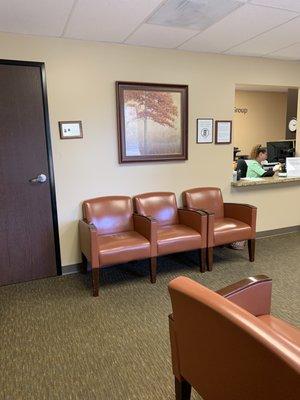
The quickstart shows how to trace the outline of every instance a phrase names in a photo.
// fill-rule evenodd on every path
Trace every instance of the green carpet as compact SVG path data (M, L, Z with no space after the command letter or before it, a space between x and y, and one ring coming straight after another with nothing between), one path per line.
M299 302L296 297L299 285L300 233L257 240L256 263L248 263L247 250L239 251L222 248L215 250L214 270L201 275L198 271L196 252L184 253L160 258L157 284L149 284L147 262L132 263L107 269L102 272L99 298L91 298L90 283L86 276L78 274L41 280L0 288L0 333L1 337L0 362L0 400L58 399L137 400L174 400L173 378L171 367L168 330L168 314L172 311L166 285L171 279L180 275L187 276L214 290L255 274L265 274L273 278L273 291L272 314L295 324L299 324ZM200 399L198 395L193 392L193 399Z

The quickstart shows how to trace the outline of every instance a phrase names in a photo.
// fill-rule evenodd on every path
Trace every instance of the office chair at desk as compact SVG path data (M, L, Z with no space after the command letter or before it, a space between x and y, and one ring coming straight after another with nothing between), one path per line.
M240 178L245 178L247 173L247 164L245 160L244 159L240 159L237 161L237 165L236 170L239 175Z

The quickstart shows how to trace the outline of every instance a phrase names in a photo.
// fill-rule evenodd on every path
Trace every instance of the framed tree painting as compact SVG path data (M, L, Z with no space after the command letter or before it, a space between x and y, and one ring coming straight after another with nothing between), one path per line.
M119 159L120 163L147 161L186 160L188 156L187 152L188 134L188 85L182 85L157 84L145 83L123 82L116 82L117 108Z

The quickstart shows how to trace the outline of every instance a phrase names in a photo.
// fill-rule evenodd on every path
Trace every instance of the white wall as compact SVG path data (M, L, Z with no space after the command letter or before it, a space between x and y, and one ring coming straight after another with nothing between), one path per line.
M250 84L300 87L299 63L268 60L260 58L235 57L166 50L51 38L0 34L0 46L1 58L8 59L43 61L46 65L49 107L55 173L62 260L63 266L80 261L78 242L77 222L81 215L81 201L95 196L118 194L132 195L143 192L161 190L174 191L179 197L182 190L193 187L210 185L222 188L225 200L250 203L258 206L258 230L268 230L300 224L300 187L294 184L281 186L238 189L231 189L232 145L196 144L196 117L212 117L216 119L233 119L235 84ZM145 163L118 165L116 123L115 84L117 80L182 84L189 84L189 159L185 162ZM59 140L58 122L62 120L83 120L84 139L76 140Z

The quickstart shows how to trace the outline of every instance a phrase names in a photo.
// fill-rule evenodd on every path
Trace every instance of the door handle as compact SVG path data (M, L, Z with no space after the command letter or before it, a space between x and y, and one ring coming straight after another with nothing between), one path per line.
M47 180L47 176L44 174L40 174L35 178L33 178L28 181L31 183L39 183L41 184L46 182Z

